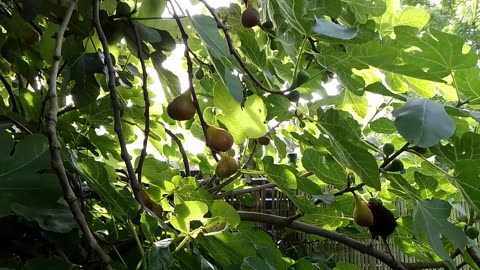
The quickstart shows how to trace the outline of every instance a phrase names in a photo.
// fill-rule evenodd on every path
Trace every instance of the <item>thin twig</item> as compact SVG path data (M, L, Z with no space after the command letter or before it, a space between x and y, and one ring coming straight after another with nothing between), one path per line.
M402 264L391 257L391 256L372 247L364 244L339 233L331 231L312 225L296 221L289 224L288 218L263 213L239 211L238 212L242 221L249 221L265 223L289 227L289 228L310 234L318 235L345 245L376 258L388 265L391 269L402 270L406 269Z
M189 82L188 91L191 91L192 100L196 108L205 138L206 144L211 150L213 156L216 161L220 160L215 154L216 151L211 147L210 148L209 138L207 135L207 129L208 125L204 119L196 93L193 84L193 63L189 53L188 36L179 17L176 12L176 10L171 0L167 0L170 4L171 8L171 13L176 22L182 37L185 48L184 52L184 56L187 62L188 84Z
M9 95L11 104L12 106L13 112L20 112L18 107L16 98L12 90L11 86L0 72L0 80L3 84Z
M79 108L73 105L69 105L65 107L57 113L57 117L62 115L68 112L73 111L79 109Z
M61 145L58 139L56 127L57 123L58 104L56 87L57 87L56 81L60 62L63 37L71 17L76 5L76 1L72 1L68 8L56 37L57 38L53 61L51 76L49 80L49 88L48 99L50 103L50 109L47 118L47 130L51 155L51 165L58 177L63 191L64 197L70 208L74 217L86 238L91 248L96 251L104 265L105 268L112 269L110 265L111 258L105 253L96 240L92 232L91 232L80 205L70 185L66 171L64 167L60 151Z
M137 174L138 182L141 183L142 179L142 172L143 166L147 153L147 149L148 141L150 130L150 106L149 95L147 85L148 76L146 68L145 61L142 48L141 40L137 29L134 23L129 19L129 22L134 33L136 43L137 47L137 51L138 57L140 61L142 69L142 89L145 107L144 112L145 121L144 134L143 144L142 149L137 167Z
M0 115L0 121L3 117L4 118L12 123L19 129L24 131L29 134L33 134L32 133L28 128L18 121L12 117L11 117L7 115Z
M266 92L273 94L279 94L283 95L283 94L292 90L293 89L281 90L274 90L267 87L260 82L249 68L248 68L246 63L242 59L238 52L235 48L228 28L221 20L218 16L213 8L204 0L199 0L209 11L217 24L217 27L221 29L224 33L230 52L235 58L242 68L247 74L250 79L261 89Z
M165 132L175 141L179 148L180 153L181 153L185 169L185 174L186 176L190 176L190 167L188 157L186 152L181 141L180 140L174 133L165 127L164 128Z
M214 65L201 60L198 55L194 53L191 49L190 47L189 50L190 54L192 54L195 59L201 64L206 66L210 69L214 69Z
M106 39L105 33L104 33L100 23L99 12L99 0L93 0L93 20L99 39L102 43L104 59L108 70L107 82L113 107L114 125L114 129L117 134L121 150L121 156L126 166L131 187L136 200L141 206L143 210L144 207L141 195L141 189L136 176L126 145L125 137L123 131L121 119L119 98L115 84L115 71L109 50L109 46Z

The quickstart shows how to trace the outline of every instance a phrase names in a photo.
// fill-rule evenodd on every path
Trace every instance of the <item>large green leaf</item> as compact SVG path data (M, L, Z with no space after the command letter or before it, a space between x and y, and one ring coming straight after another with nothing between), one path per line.
M455 163L455 179L458 186L465 198L476 211L478 213L480 213L480 170L478 167L478 160L467 160L460 160Z
M385 2L382 0L377 1L375 0L365 0L359 1L345 0L341 0L347 4L349 8L354 14L358 22L362 23L366 23L368 18L372 16L374 17L382 15L385 12L386 8Z
M346 173L343 168L339 165L337 161L333 159L330 155L326 155L318 151L311 149L306 149L302 155L302 163L305 168L309 171L314 172L317 177L321 180L326 183L334 186L340 188L344 187L346 182Z
M297 196L295 191L297 188L297 179L295 173L286 165L282 165L274 164L272 157L267 156L262 160L264 168L265 173L268 180L277 184L278 188L298 207L298 209L304 213L309 213L315 210L316 208L311 201L306 198L302 196Z
M131 192L125 188L121 189L114 187L112 183L117 176L112 168L102 163L93 160L89 158L80 158L75 166L91 188L101 196L102 200L113 214L120 218L130 218L134 216L140 207L133 197Z
M480 69L477 67L473 67L469 69L458 70L454 72L453 77L455 79L456 87L459 93L462 100L472 100L471 104L476 104L480 103L480 80L478 80L480 73Z
M267 130L267 126L264 122L266 118L267 114L265 105L262 99L256 95L252 95L247 98L243 107L230 96L223 84L217 83L214 89L214 101L217 108L221 110L221 114L217 114L217 119L225 125L234 138L235 142L239 144L243 143L246 138L257 138L263 136Z
M190 222L196 220L203 220L204 215L208 212L208 205L205 204L199 201L186 201L176 205L174 210L173 215L170 220L172 225L178 230L182 232L186 233L190 232Z
M428 99L416 99L410 98L402 107L395 110L392 113L395 118L395 125L400 134L409 142L420 147L429 147L435 145L442 139L450 137L455 131L455 124L448 114L446 112L444 106L443 106L436 102Z
M74 102L77 107L80 107L88 105L96 100L100 93L100 85L95 77L95 73L103 73L103 64L99 59L97 54L89 53L83 53L71 62L69 69L71 80L76 81L71 91L72 97Z
M451 206L448 202L437 199L418 201L414 210L414 226L417 239L421 239L421 235L425 236L431 246L441 258L447 262L451 266L453 265L453 261L443 245L441 236L443 236L454 243L455 246L461 250L464 248L467 243L467 239L462 229L454 225L448 221L451 210Z
M218 32L217 25L213 19L213 18L203 15L195 15L190 17L193 26L205 45L215 67L217 73L233 98L239 103L241 103L243 99L243 87L238 77L232 74L236 65L236 61L231 55L228 46L224 38L222 38Z
M391 46L383 45L375 41L371 41L363 44L348 46L347 53L356 60L362 63L387 71L400 74L417 78L442 82L441 77L429 72L425 72L423 69L414 63L400 63L396 60L401 56L401 52Z
M407 51L405 49L401 54L402 58L406 63L419 66L424 70L428 70L428 73L441 78L448 76L454 70L467 69L476 65L477 61L477 57L473 52L465 53L463 51L464 40L454 35L448 34L434 29L430 29L430 34L425 34L419 37L417 28L403 26L395 27L396 40L402 45L408 47L414 47L419 49Z
M49 211L57 210L62 211L69 208L64 205L59 204L58 201L63 196L56 175L49 172L51 168L50 163L50 157L48 141L45 136L38 134L30 135L21 140L15 145L11 135L3 131L0 135L0 190L2 190L2 196L0 196L0 217L6 216L12 213L15 207L19 210L19 214L25 214L27 218L31 219L40 218L47 218ZM21 211L30 208L45 209L37 213L29 211Z
M169 269L174 263L169 247L173 239L169 238L154 242L152 247L147 256L148 264L148 269Z

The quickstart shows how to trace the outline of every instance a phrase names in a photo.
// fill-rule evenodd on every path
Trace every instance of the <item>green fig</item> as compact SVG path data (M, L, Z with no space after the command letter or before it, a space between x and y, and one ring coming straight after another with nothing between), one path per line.
M196 109L191 97L191 91L187 91L175 97L168 105L167 108L167 112L170 117L175 120L179 121L188 120L192 119L196 112Z
M292 84L291 89L294 89L300 86L310 80L310 76L309 73L304 70L300 70L297 74L293 83Z
M353 213L354 220L357 225L364 227L370 227L373 223L373 215L370 209L367 205L367 202L364 201L359 197L355 194L354 195L355 203L355 207Z
M387 143L383 145L383 152L387 157L394 153L395 149L394 145L390 143Z
M270 141L270 140L267 136L263 136L259 138L258 137L257 142L261 145L265 145L263 146L269 145Z
M226 178L234 174L238 171L239 167L239 166L236 160L232 157L227 154L221 152L220 157L221 155L221 159L217 164L217 165L215 169L215 174L220 178Z
M398 159L393 159L384 169L385 171L396 172L402 171L404 169L404 165L402 161Z
M286 96L289 101L294 102L298 102L301 96L300 92L296 90L289 92Z
M232 135L227 131L225 129L213 127L214 126L208 126L207 129L207 145L216 151L221 152L225 152L229 150L232 146L234 141Z
M243 27L247 28L251 28L260 24L260 16L257 10L249 5L248 5L246 9L242 12L241 19L241 23Z
M131 10L130 6L127 3L123 2L118 2L117 4L116 11L116 15L121 16L126 16L130 14Z
M261 27L264 29L269 30L273 29L274 26L272 21L265 21L265 22L261 24Z
M477 238L479 234L479 230L475 227L469 226L471 227L468 227L466 231L466 235L471 239L472 239L472 240Z
M202 68L199 68L195 73L195 75L194 73L196 79L201 80L202 80L204 76L204 72Z

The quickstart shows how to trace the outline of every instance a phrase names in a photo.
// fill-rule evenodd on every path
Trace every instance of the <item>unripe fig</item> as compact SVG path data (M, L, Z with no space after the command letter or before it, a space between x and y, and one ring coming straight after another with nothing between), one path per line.
M394 153L395 149L394 145L390 143L387 143L383 145L383 152L387 157Z
M257 10L249 5L243 12L241 16L241 23L243 27L247 28L251 28L260 24L260 16Z
M479 234L479 230L475 227L469 226L471 227L468 227L466 231L466 235L471 239L472 239L472 240L477 238Z
M299 91L295 90L290 92L286 95L286 96L289 101L294 102L298 102L301 96Z
M269 144L270 143L270 139L266 136L263 136L259 138L258 137L257 142L261 145L265 145L265 146Z
M310 80L310 75L304 70L300 70L297 74L293 83L292 84L291 89L294 89L300 86Z
M357 225L364 227L370 227L373 223L373 215L370 209L367 205L367 202L364 201L360 198L354 193L355 205L354 211L353 214L354 220Z
M234 174L238 171L239 167L237 161L232 157L227 154L221 153L221 159L218 163L215 169L215 174L220 178L226 178Z
M117 4L116 11L116 15L122 16L126 16L130 14L131 10L130 6L127 3L123 2L118 2Z
M232 146L234 141L232 135L227 131L225 129L213 127L214 126L208 126L207 129L207 145L212 148L216 151L221 152L225 152L229 150Z
M204 75L204 72L202 68L199 68L195 73L195 75L194 73L196 79L200 80L203 79Z
M274 29L273 28L274 26L272 21L265 21L265 22L261 24L262 28L268 30Z
M404 165L402 161L398 159L393 159L384 169L385 171L396 172L402 171L404 169Z
M196 112L196 109L191 97L191 91L187 91L175 97L168 105L167 108L167 112L170 117L175 120L179 121L188 120L192 119Z

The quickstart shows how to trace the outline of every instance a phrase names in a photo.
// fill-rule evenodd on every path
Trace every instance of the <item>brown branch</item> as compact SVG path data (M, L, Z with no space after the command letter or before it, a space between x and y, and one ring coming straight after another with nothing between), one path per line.
M235 58L242 68L247 74L250 79L261 89L266 92L273 94L283 94L292 90L293 89L281 90L274 90L267 87L260 82L249 68L248 68L246 63L242 59L238 52L235 48L228 28L221 20L218 16L213 8L204 0L199 0L209 11L213 17L217 24L217 27L221 29L224 33L230 52Z
M57 97L56 82L61 56L63 37L71 17L76 5L76 1L72 1L68 8L56 37L57 38L53 60L51 76L49 80L49 86L48 99L50 103L50 109L47 118L47 130L51 155L51 165L58 177L62 188L64 197L70 208L74 217L88 242L90 246L97 254L100 258L105 268L112 269L110 265L111 258L105 253L96 240L88 225L79 203L70 185L66 171L64 167L60 150L61 146L57 136L57 115L59 107Z
M126 166L131 187L136 200L141 204L142 210L144 207L141 195L141 189L136 176L126 145L125 137L123 131L121 119L120 106L119 98L115 84L115 71L109 50L109 47L104 33L100 23L99 12L99 0L93 0L93 19L96 31L103 47L105 64L108 70L108 74L107 81L113 108L114 124L114 129L117 134L121 150L121 156Z
M16 98L12 90L11 86L0 72L0 80L3 84L9 95L12 108L13 112L20 112L18 107Z
M198 55L194 53L191 49L190 47L189 50L190 54L192 54L195 59L201 64L208 67L210 70L214 69L214 65L201 60Z
M476 264L479 268L480 266L480 258L476 251L471 247L468 247L466 250L467 252Z
M185 169L185 174L186 176L190 176L190 167L188 157L182 143L178 137L171 131L165 127L164 128L165 132L175 141L179 148L180 153L181 153Z
M182 37L185 48L184 52L184 56L187 62L187 66L188 80L189 85L188 89L191 93L193 102L196 108L205 138L206 144L211 150L213 156L216 161L220 160L215 154L216 151L210 147L209 139L207 135L207 129L208 125L204 119L196 93L193 84L193 63L189 53L188 36L178 15L176 12L174 5L171 0L168 0L168 3L170 3L171 9L171 13L176 22Z
M147 149L148 141L150 130L150 104L149 95L147 87L148 74L147 73L144 56L143 53L141 40L137 29L134 23L129 19L129 22L134 33L135 40L137 48L137 54L141 64L142 70L142 89L145 107L144 112L145 121L144 134L143 144L142 149L137 167L137 179L140 184L142 180L142 172L143 166L147 153Z
M343 244L370 256L374 257L388 265L391 269L402 270L407 270L401 263L397 261L388 254L380 251L370 246L350 238L341 234L308 224L296 221L289 224L288 218L263 213L239 211L238 212L242 221L248 221L265 223L283 226L306 233L320 236Z
M79 109L79 108L73 105L69 105L65 107L57 113L57 117L62 115L68 112L73 111Z
M431 269L434 268L448 268L446 264L443 262L416 262L412 263L403 263L403 265L406 269L411 270Z

